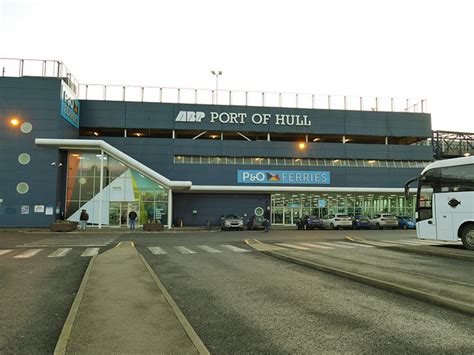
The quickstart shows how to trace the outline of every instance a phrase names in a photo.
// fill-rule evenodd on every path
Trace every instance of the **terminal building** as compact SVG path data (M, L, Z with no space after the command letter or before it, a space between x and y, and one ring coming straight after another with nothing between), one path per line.
M232 212L248 218L254 214L266 213L273 225L291 225L303 214L325 215L329 213L339 213L371 215L382 212L404 215L414 215L414 199L403 197L404 183L421 172L433 159L431 118L424 100L403 100L215 90L177 89L80 84L61 62L2 59L3 75L0 79L0 227L46 227L59 218L77 222L81 210L86 209L90 215L89 224L101 227L118 227L127 225L128 211L135 210L141 223L158 220L168 227L175 225L194 226L219 223L222 215Z

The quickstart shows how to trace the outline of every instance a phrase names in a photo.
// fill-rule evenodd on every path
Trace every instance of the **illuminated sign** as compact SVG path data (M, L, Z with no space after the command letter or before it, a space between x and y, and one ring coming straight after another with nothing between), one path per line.
M326 185L330 184L330 171L303 171L281 170L238 170L237 175L237 179L238 183L249 184L295 184L318 185Z
M61 80L61 108L60 113L63 118L76 128L79 128L79 116L80 104L72 90Z

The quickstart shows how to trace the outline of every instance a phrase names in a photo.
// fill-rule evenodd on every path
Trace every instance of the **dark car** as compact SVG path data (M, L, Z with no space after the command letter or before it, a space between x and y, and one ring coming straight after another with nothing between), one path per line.
M414 218L407 216L397 216L399 229L400 228L405 229L416 229L416 222Z
M310 229L312 230L316 228L321 229L323 228L322 219L316 216L312 215L305 215L298 219L296 223L297 227L299 230L304 229Z
M352 223L353 229L370 229L371 227L371 225L369 217L365 215L355 215L354 217L353 215Z
M247 223L247 229L249 230L253 230L264 229L264 223L263 225L264 217L262 216L251 216Z

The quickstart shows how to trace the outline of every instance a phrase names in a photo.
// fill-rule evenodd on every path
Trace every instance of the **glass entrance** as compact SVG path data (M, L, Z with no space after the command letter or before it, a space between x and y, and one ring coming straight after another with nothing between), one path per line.
M294 225L299 217L306 215L313 215L322 217L328 214L343 213L351 215L366 215L371 216L377 213L390 213L399 215L414 216L414 206L415 196L406 199L403 193L383 193L359 192L356 191L347 193L337 192L329 193L297 193L299 194L285 193L281 194L277 193L271 195L272 212L271 217L271 224Z
M133 210L140 216L138 207L138 203L130 202L110 202L109 211L109 225L116 227L127 227L129 222L128 213ZM138 223L141 221L137 221Z

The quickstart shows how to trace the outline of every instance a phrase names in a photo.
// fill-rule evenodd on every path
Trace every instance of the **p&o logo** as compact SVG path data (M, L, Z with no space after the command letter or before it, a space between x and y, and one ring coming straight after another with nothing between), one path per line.
M196 111L180 111L177 116L175 120L175 122L201 122L204 117L205 117L205 113L204 112Z
M263 182L266 180L266 176L264 172L256 172L245 171L242 175L242 180L245 182Z

